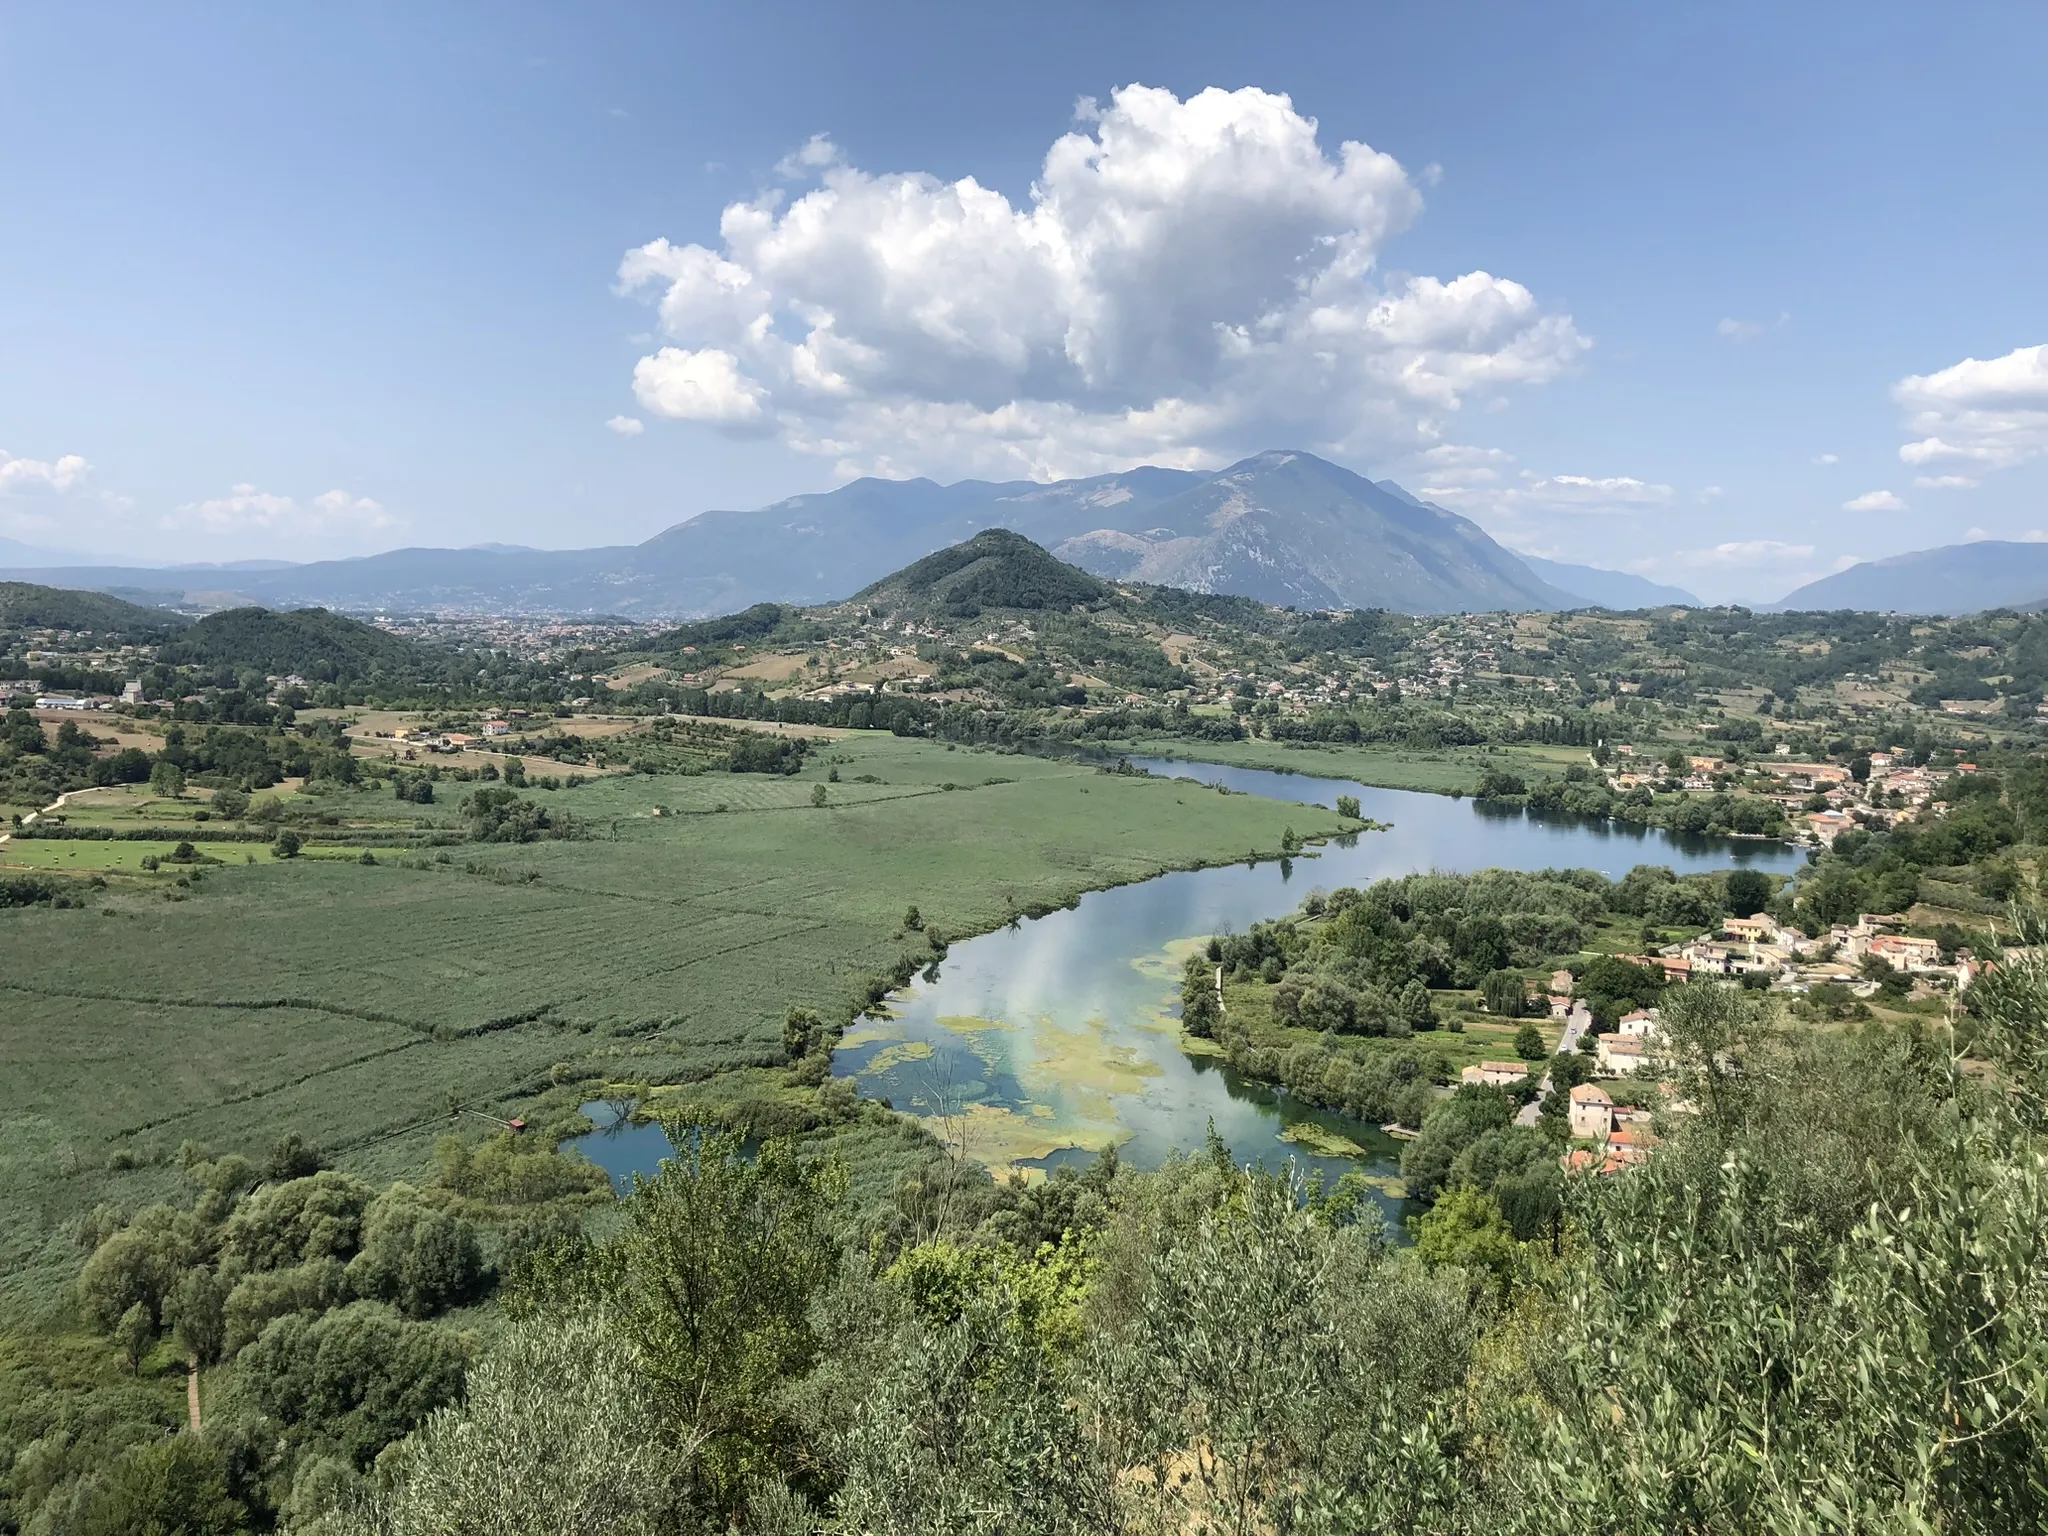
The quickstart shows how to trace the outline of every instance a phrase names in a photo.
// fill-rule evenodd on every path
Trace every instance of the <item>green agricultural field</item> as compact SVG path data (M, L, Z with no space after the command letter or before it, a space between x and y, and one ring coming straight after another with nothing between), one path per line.
M42 873L143 873L142 859L153 856L162 861L170 860L178 844L172 842L14 839L0 846L0 870L30 870ZM165 863L157 874L168 877L191 869L210 870L223 866L271 863L278 858L267 843L203 843L195 845L200 861L188 866ZM311 860L329 859L358 860L363 848L324 843L307 847L298 857ZM384 858L395 856L388 850L383 851Z
M797 1004L840 1019L905 956L928 963L930 930L957 937L1163 870L1278 852L1284 826L1310 837L1336 832L1335 818L1313 808L1104 773L1078 765L874 735L819 748L800 775L616 776L533 797L574 814L592 834L584 840L378 851L375 866L321 857L271 863L262 844L218 845L225 862L171 902L157 883L119 879L80 910L0 910L0 1312L48 1305L78 1266L74 1222L99 1201L140 1202L170 1186L173 1151L187 1137L224 1151L263 1152L285 1131L300 1131L351 1170L386 1179L423 1168L452 1094L485 1108L525 1105L565 1081L683 1084L782 1061L782 1016ZM139 853L153 844L20 841L0 854L53 853L63 868ZM384 812L394 802L366 793L319 797L322 810ZM455 823L462 786L447 785L446 803L420 809ZM898 925L915 902L927 932L904 934Z
M1428 749L1263 741L1211 742L1177 738L1147 738L1123 744L1121 750L1133 753L1354 780L1374 787L1444 793L1471 793L1482 773L1492 767L1528 776L1554 776L1571 764L1587 761L1582 748L1517 745Z

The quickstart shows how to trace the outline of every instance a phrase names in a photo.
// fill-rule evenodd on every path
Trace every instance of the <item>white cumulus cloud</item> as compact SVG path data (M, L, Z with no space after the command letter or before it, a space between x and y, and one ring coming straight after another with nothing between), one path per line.
M1530 520L1627 515L1669 506L1675 498L1674 487L1629 476L1543 475L1523 469L1514 483L1501 484L1499 466L1512 460L1502 451L1440 445L1419 457L1423 471L1415 490L1418 496L1478 517L1482 522L1518 523Z
M1899 448L1900 459L1914 467L1955 463L1990 470L2009 468L2048 452L2048 345L2034 345L1986 361L1971 357L1932 374L1908 376L1893 387L1893 398L1908 411L1908 430L1922 435Z
M639 360L634 369L634 392L643 406L657 414L729 427L755 422L763 416L767 391L741 373L738 359L730 352L712 347L695 351L666 346L653 355Z
M1981 486L1981 480L1972 476L1956 474L1944 474L1928 476L1916 476L1913 482L1916 489L1973 489Z
M1434 497L1455 496L1470 488L1496 484L1515 458L1502 449L1443 443L1435 445L1415 457L1427 486L1420 494Z
M784 157L777 163L776 173L785 179L793 180L800 179L840 162L843 158L842 152L827 134L815 134L796 151Z
M1777 567L1790 562L1811 559L1816 546L1763 539L1725 542L1708 548L1686 551L1681 557L1684 563L1695 568L1749 569Z
M608 429L621 436L634 437L642 434L645 426L639 419L622 415L616 415L605 422Z
M1138 464L1214 465L1259 448L1292 445L1385 457L1428 449L1470 397L1490 407L1508 388L1555 379L1589 346L1567 316L1545 313L1525 286L1487 272L1381 280L1381 252L1422 210L1418 186L1392 157L1349 140L1330 148L1284 94L1207 89L1183 101L1167 90L1127 85L1102 106L1083 102L1078 128L1055 141L1021 205L968 177L950 183L920 172L869 174L820 135L779 168L817 183L792 200L779 189L723 210L718 247L653 240L623 257L620 289L654 297L665 343L634 368L635 397L649 414L766 434L853 471L1070 475Z
M92 468L83 457L75 454L65 455L50 461L15 456L0 448L0 494L15 494L29 492L66 492L83 483L90 474Z
M399 526L399 520L377 501L335 488L302 502L294 497L266 492L247 482L233 486L227 496L187 504L163 521L163 527L218 535L260 533L292 538L323 538L379 532Z
M1895 512L1907 510L1906 502L1889 490L1873 490L1849 499L1842 504L1843 510L1853 512Z
M1531 477L1520 493L1534 504L1561 511L1576 510L1603 513L1633 510L1670 503L1673 496L1673 487L1626 476L1594 477L1575 475L1559 475L1548 477Z

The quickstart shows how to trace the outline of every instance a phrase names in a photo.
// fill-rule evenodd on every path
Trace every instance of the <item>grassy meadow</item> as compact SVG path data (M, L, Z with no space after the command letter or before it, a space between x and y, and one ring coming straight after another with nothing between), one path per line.
M577 841L378 851L373 866L332 858L271 861L264 845L215 845L223 862L190 887L117 879L78 908L0 910L0 1313L48 1306L79 1266L75 1221L99 1201L142 1202L170 1188L182 1140L258 1155L289 1130L327 1148L340 1167L373 1178L413 1176L446 1126L449 1095L496 1112L594 1091L605 1083L698 1084L780 1063L784 1011L802 1005L842 1019L904 955L930 960L928 936L900 928L914 902L931 928L956 938L1163 870L1279 852L1284 827L1312 837L1337 830L1328 812L1049 761L878 735L830 743L798 775L611 776L538 797L580 819L590 835ZM0 850L9 859L53 857L60 871L153 850L153 844L18 840ZM410 809L359 791L320 797L341 823ZM420 810L454 825L454 805Z

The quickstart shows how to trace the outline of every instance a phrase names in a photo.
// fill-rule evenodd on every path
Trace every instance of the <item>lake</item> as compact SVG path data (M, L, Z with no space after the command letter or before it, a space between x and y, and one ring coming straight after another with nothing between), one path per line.
M1289 1158L1329 1179L1363 1170L1391 1215L1399 1215L1397 1144L1374 1127L1307 1106L1183 1050L1177 1014L1182 962L1211 935L1291 913L1306 893L1422 871L1583 867L1617 878L1638 863L1664 864L1681 873L1744 866L1790 874L1805 856L1782 842L1683 836L1631 824L1532 817L1520 809L1298 774L1160 759L1132 759L1134 768L1270 798L1333 808L1338 794L1356 794L1365 817L1387 825L1291 858L1171 873L1138 884L1089 893L1074 907L953 945L945 961L890 999L887 1016L861 1019L840 1039L833 1068L868 1096L920 1117L956 1152L997 1169L1043 1170L1091 1160L1107 1144L1140 1168L1203 1146L1212 1123L1237 1158L1275 1167ZM605 1168L623 1192L636 1172L651 1176L671 1148L659 1125L616 1123L611 1105L584 1106L599 1128L569 1144ZM1324 1155L1311 1145L1333 1133L1360 1147L1363 1157Z
M1210 935L1290 913L1306 893L1415 872L1586 867L1616 878L1638 863L1664 864L1682 873L1743 866L1790 874L1804 855L1783 843L1682 836L1630 824L1534 818L1517 809L1296 774L1157 759L1133 759L1133 767L1278 799L1333 807L1338 794L1356 794L1366 817L1389 825L1298 858L1166 874L1143 883L1086 894L1075 907L955 944L941 966L891 998L888 1017L859 1020L841 1039L833 1069L870 1096L922 1117L955 1151L996 1168L1045 1168L1088 1159L1111 1141L1136 1166L1153 1166L1174 1150L1199 1150L1212 1123L1238 1158L1273 1165L1289 1157L1331 1178L1362 1165L1352 1158L1321 1156L1285 1138L1320 1128L1345 1135L1365 1149L1364 1170L1385 1188L1397 1168L1396 1145L1377 1130L1300 1104L1182 1050L1177 1014L1182 961Z

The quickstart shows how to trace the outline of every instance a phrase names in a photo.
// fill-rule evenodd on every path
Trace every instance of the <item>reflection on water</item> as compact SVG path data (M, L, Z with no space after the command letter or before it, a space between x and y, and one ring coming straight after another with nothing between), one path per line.
M580 1107L597 1128L564 1144L606 1170L618 1194L630 1193L635 1173L651 1178L659 1171L660 1162L674 1154L673 1146L660 1124L651 1122L635 1123L623 1117L621 1106L608 1101L593 1101Z
M887 1017L864 1019L842 1037L834 1072L856 1078L863 1092L923 1117L954 1148L993 1167L1045 1168L1087 1157L1114 1141L1137 1166L1154 1166L1172 1150L1199 1150L1211 1121L1238 1158L1274 1164L1289 1156L1332 1177L1359 1166L1385 1184L1396 1169L1395 1144L1373 1128L1301 1105L1182 1050L1177 1019L1181 963L1206 936L1291 912L1308 889L1353 885L1410 872L1589 867L1616 879L1637 863L1654 862L1687 872L1741 865L1789 873L1802 857L1781 843L1676 836L1658 829L1597 821L1537 819L1511 808L1291 774L1160 760L1134 760L1139 767L1279 799L1333 807L1338 793L1356 794L1364 816L1390 825L1294 859L1177 873L1083 897L1078 906L954 945L943 965L891 998ZM1363 1157L1332 1156L1349 1138Z

